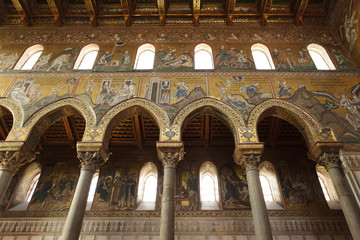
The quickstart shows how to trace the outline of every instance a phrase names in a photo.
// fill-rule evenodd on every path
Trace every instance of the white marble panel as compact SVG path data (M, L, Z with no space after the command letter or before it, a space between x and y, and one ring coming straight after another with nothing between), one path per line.
M94 240L95 238L95 236L86 236L85 235L84 240Z
M318 238L320 240L332 240L332 239L330 235L319 235Z
M108 236L103 236L99 235L101 236L96 236L96 240L108 240Z
M15 239L18 240L27 240L30 238L27 236L19 236Z
M306 235L305 238L305 240L317 240L317 236L315 235Z
M44 240L54 240L54 236L46 236L45 235Z
M233 236L226 235L222 237L222 240L233 240Z
M208 235L208 240L219 240L220 239L219 236L213 235L209 236Z
M42 236L32 236L31 235L30 240L42 240Z
M1 239L3 240L15 240L15 237L13 236L6 236Z
M287 235L278 235L277 238L277 240L290 240L290 237Z
M342 235L333 235L333 239L336 240L346 240L346 236Z
M301 235L292 235L291 238L291 240L303 240L303 236Z
M138 235L138 240L149 240L150 237L149 236L141 235L139 237Z
M125 236L124 235L123 240L135 240L135 236Z
M122 236L120 235L114 235L116 236L113 235L111 236L110 236L109 240L121 240L122 238Z
M247 236L236 236L236 240L247 240L248 239Z
M205 240L205 236L196 236L195 235L194 240Z

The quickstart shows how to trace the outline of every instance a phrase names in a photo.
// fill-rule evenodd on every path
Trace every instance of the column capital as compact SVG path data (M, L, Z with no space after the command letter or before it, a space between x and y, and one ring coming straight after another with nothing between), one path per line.
M24 165L34 160L36 156L35 152L34 152L26 142L7 142L5 141L1 143L0 150L0 170L4 170L9 171L13 174L14 174Z
M242 165L245 166L246 170L247 171L256 169L257 171L260 163L260 159L261 155L244 155L242 159Z
M82 171L83 170L88 171L95 172L97 168L106 162L107 161L103 159L100 153L101 152L78 152L77 156L80 161L80 166Z
M340 159L339 154L332 153L328 153L324 152L319 158L318 160L318 164L325 167L327 171L328 170L332 168L336 167L340 168L339 162L340 164Z
M78 153L77 156L80 161L80 164L81 170L92 171L90 172L95 172L97 168L103 164L108 160L109 156L109 152L104 147L103 143L101 142L90 142L92 143L84 142L78 142L77 145L77 149Z
M184 156L184 146L183 142L157 142L156 144L158 155L159 160L163 163L165 169L166 168L176 168L177 165L179 161L183 160Z
M264 143L240 143L235 146L235 149L233 154L234 160L238 165L242 165L245 159L244 158L250 159L255 158L258 156L259 156L259 160L264 148Z

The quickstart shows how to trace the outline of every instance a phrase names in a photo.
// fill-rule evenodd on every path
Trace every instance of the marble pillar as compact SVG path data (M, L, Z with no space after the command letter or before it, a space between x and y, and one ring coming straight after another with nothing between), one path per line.
M80 175L71 204L66 220L63 231L61 239L64 240L78 240L80 235L81 229L86 207L89 192L92 179L94 174L99 166L104 163L104 161L99 152L78 152L78 157L80 161L81 165Z
M162 148L161 144L157 143L159 160L163 163L164 169L163 192L162 197L161 208L160 231L160 240L174 240L174 228L175 226L174 209L175 181L176 167L179 161L183 160L184 153L183 148L183 144L173 147L168 147Z
M259 240L272 240L271 228L268 216L264 198L260 181L258 168L260 161L260 155L244 155L242 159L242 164L245 166L250 200L256 239Z
M35 158L33 157L28 158L25 156L19 151L2 151L4 152L0 152L0 202L1 202L6 194L7 190L14 175L20 168L22 166L30 162Z
M346 184L345 179L340 169L340 159L338 154L324 152L319 158L318 161L319 165L321 165L325 167L329 174L336 191L342 210L353 238L354 239L360 239L360 212L354 200L351 192L348 188Z

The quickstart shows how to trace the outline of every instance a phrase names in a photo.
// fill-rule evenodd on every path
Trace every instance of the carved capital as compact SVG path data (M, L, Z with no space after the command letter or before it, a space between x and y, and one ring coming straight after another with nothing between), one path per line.
M105 161L102 157L100 153L101 152L92 152L86 151L88 152L78 152L78 154L77 156L80 161L80 166L82 171L83 170L88 171L95 172L98 167L105 163Z
M340 159L339 154L332 153L328 153L324 152L322 156L320 156L318 160L318 164L325 167L328 170L332 168L337 167L339 168L341 166L339 165Z
M183 160L184 156L184 147L182 142L157 142L157 148L159 160L163 163L165 169L166 168L176 168L177 165L179 161Z
M6 170L11 172L14 174L24 165L32 161L35 158L27 158L24 154L19 151L1 151L0 154L0 170Z
M242 164L245 166L246 170L247 171L256 169L257 170L259 166L260 162L260 155L244 155L242 159Z

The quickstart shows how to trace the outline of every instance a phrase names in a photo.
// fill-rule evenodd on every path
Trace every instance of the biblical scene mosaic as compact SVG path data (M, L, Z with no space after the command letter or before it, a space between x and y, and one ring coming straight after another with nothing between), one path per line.
M281 98L294 103L302 108L313 116L319 121L321 125L331 127L337 136L339 140L346 142L355 142L359 140L360 134L360 103L359 96L360 84L357 79L331 78L310 78L312 77L295 79L271 77L271 81L277 98Z
M78 170L72 167L68 167L65 162L61 162L55 164L44 166L42 170L40 178L28 208L28 211L57 211L68 210L74 193L77 182L78 176Z

